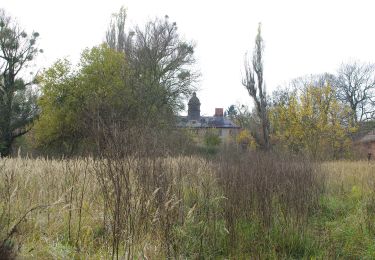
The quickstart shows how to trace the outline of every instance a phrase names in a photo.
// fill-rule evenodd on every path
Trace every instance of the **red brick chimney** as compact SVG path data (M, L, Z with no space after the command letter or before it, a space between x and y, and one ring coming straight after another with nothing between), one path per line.
M213 116L218 117L223 117L223 108L215 108L215 115Z

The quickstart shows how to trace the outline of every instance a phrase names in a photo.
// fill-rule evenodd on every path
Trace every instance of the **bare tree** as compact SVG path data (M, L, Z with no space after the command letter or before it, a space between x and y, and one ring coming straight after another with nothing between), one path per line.
M112 15L112 19L111 19L109 27L106 33L106 41L110 48L114 49L118 51L125 51L126 47L130 45L126 43L126 39L131 40L132 33L131 33L129 38L125 31L125 27L127 15L126 10L126 8L122 7L121 7L119 12Z
M373 119L375 115L375 68L375 64L365 63L356 61L345 64L343 63L339 69L335 83L338 99L349 106L351 107L353 119L355 123Z
M323 73L319 74L315 74L307 75L293 79L290 83L290 88L294 91L296 91L304 93L309 87L314 86L320 88L325 87L328 85L333 86L335 83L335 75L328 73Z
M147 22L144 28L136 27L128 32L125 31L126 17L126 10L122 7L119 13L114 15L106 34L106 40L109 46L116 50L125 52L132 74L129 78L129 85L136 86L141 95L141 99L145 98L147 94L151 92L151 100L144 100L144 104L151 104L159 108L165 103L174 110L182 109L182 98L190 95L195 90L194 85L200 74L194 70L193 65L195 64L194 51L194 44L183 40L179 36L177 30L177 24L174 22L170 22L168 16L163 19L157 19Z
M253 98L258 116L261 122L263 137L263 142L259 144L266 150L270 148L269 135L270 129L268 115L268 108L266 90L263 77L263 58L264 44L263 40L261 36L261 24L259 24L258 29L258 33L255 40L255 46L251 62L251 66L247 56L245 59L245 71L246 75L242 82L248 91L249 95Z

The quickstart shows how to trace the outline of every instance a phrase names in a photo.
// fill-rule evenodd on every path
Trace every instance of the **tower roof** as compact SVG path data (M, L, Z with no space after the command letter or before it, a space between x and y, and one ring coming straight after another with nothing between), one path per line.
M199 106L201 104L200 101L196 95L196 92L193 92L193 95L190 99L188 103L189 106Z
M199 120L200 118L200 105L201 105L199 100L197 97L195 91L192 96L188 103L188 116L189 120Z

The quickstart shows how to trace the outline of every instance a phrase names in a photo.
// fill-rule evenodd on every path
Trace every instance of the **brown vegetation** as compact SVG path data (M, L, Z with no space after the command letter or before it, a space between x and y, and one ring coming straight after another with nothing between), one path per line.
M113 156L97 159L56 160L40 159L2 159L0 175L1 181L0 191L5 199L0 205L1 215L0 219L2 248L6 245L20 255L40 258L81 256L80 257L144 258L167 257L175 258L184 257L214 257L230 255L238 249L239 225L249 220L262 223L264 232L269 232L274 222L283 219L291 224L304 224L314 208L321 188L315 170L310 163L291 158L282 158L276 155L268 156L254 153L234 154L230 157L223 155L218 162L209 161L195 157L138 157L134 155L123 158ZM249 255L254 255L257 251L253 248Z

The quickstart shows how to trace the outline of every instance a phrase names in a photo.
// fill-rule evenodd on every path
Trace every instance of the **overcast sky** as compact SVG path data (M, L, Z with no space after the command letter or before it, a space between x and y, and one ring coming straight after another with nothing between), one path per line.
M40 32L39 46L45 50L36 62L39 69L50 66L58 58L68 57L76 62L84 48L100 44L104 39L105 32L112 13L117 12L122 5L128 9L128 25L143 24L149 19L168 15L171 21L176 21L180 35L185 39L194 41L196 45L196 56L202 76L198 86L199 90L197 94L202 103L201 110L203 115L213 115L215 106L226 108L231 104L242 103L250 105L252 102L241 83L243 69L244 53L252 51L258 23L262 23L263 36L265 43L265 81L269 92L288 83L292 79L303 75L335 71L341 63L353 59L371 62L375 62L375 4L370 1L319 0L309 1L298 0L252 1L223 1L137 0L66 0L62 1L42 0L2 0L0 5L25 28L29 31L34 30Z

